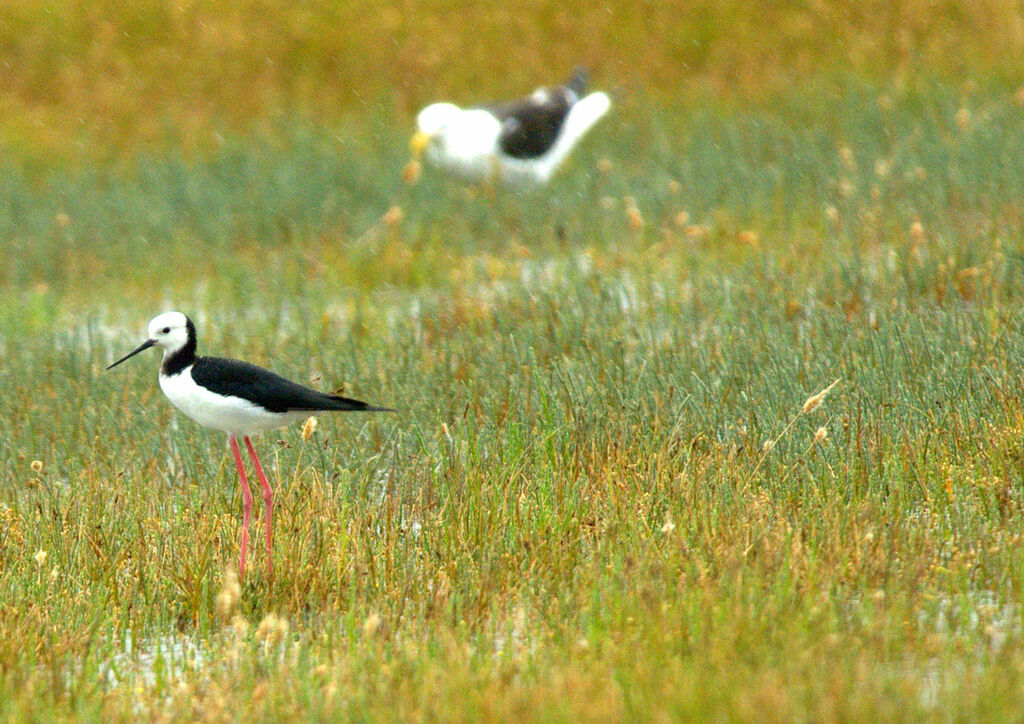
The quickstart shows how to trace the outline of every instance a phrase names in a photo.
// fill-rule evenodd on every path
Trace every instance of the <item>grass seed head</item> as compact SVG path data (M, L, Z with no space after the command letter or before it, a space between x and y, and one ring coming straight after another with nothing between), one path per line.
M373 611L364 621L362 627L362 633L364 638L371 638L376 634L380 627L382 619L379 613Z
M737 237L738 242L741 244L755 247L759 246L760 242L759 234L755 231L750 230L740 231Z
M404 220L404 211L399 205L392 205L382 217L382 221L385 226L389 228L397 227Z
M955 114L955 120L956 124L961 131L966 131L970 125L971 119L971 111L965 107L961 107Z
M317 427L318 423L316 416L309 416L303 425L301 432L302 441L309 441L312 437Z
M216 598L217 613L223 621L230 620L237 608L241 595L241 588L238 577L233 568L229 568L225 573L224 580L222 587Z
M38 566L42 567L45 566L48 558L48 553L44 550L40 549L34 554L34 558Z
M820 406L826 397L838 383L841 380L837 379L827 387L808 398L803 405L801 410L801 414L808 414L812 412Z
M410 160L404 167L402 171L402 176L403 180L406 184L413 185L418 181L422 171L421 164L415 160Z
M826 426L820 426L816 431L814 437L814 444L820 444L826 441L828 437L828 431Z
M258 626L255 634L257 639L265 641L269 644L279 643L288 635L289 625L286 619L271 612L265 616Z
M710 228L706 225L699 225L696 224L687 226L684 230L684 234L691 239L698 240L707 238L710 233Z
M272 613L266 614L257 627L255 634L256 638L262 640L267 638L271 631L276 625L276 615Z
M233 629L237 636L244 636L249 631L250 625L248 621L243 616L236 614L231 620L231 628Z
M635 206L627 206L626 212L628 225L632 231L637 231L643 228L644 224L644 219L639 209Z

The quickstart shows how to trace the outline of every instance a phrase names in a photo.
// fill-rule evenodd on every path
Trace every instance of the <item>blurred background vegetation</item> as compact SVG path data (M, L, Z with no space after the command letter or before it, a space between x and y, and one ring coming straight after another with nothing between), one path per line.
M888 1L501 3L467 0L443 3L0 0L0 573L0 720L383 720L781 720L1022 720L1024 676L1022 512L1024 241L1024 3ZM240 497L221 438L180 419L154 385L155 358L106 374L102 368L136 344L152 314L174 307L195 315L204 351L250 359L296 378L402 408L395 417L325 419L311 442L289 428L262 444L281 498L278 578L247 581L230 631L219 603L224 568L235 564ZM511 96L563 78L580 63L616 103L543 193L465 188L428 169L415 187L400 179L415 109L440 97L467 104ZM276 646L263 625L281 613L292 632ZM821 409L802 414L805 399L841 379Z
M576 63L590 67L597 84L619 91L621 100L688 102L765 103L793 86L841 82L852 77L911 93L923 81L1019 83L1024 43L1024 6L1013 0L863 0L752 2L737 0L553 3L530 0L504 4L475 0L439 3L317 2L174 0L2 0L0 8L0 141L3 153L53 159L122 154L141 145L172 143L198 150L216 143L218 132L265 127L282 114L299 114L329 125L350 114L388 117L405 124L419 105L440 98L474 101L528 91L540 83L561 79Z

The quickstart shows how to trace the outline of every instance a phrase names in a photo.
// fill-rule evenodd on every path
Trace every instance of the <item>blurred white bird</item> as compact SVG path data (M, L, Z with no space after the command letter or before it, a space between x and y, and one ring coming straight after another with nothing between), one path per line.
M422 109L417 117L417 130L409 144L416 164L423 157L432 164L470 180L502 181L514 184L546 184L579 140L611 107L610 97L604 92L586 93L587 73L578 67L566 85L553 88L540 88L526 98L499 104L463 109L451 103L434 103Z

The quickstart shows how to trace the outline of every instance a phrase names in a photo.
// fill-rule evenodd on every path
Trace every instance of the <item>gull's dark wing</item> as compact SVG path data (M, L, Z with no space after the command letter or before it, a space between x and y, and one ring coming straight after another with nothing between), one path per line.
M501 122L502 128L499 138L499 144L503 153L513 158L528 159L542 156L555 144L565 120L576 99L572 91L566 88L540 89L529 97L514 101L484 107Z
M392 411L385 408L373 407L361 401L320 392L291 381L259 366L244 361L209 357L198 357L192 367L191 374L196 383L218 394L245 399L272 412L307 411Z

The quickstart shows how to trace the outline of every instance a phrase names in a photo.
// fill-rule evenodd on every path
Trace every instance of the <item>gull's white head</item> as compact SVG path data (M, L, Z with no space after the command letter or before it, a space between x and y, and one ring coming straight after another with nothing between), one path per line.
M450 103L434 103L422 109L417 116L417 130L410 142L410 148L415 158L419 158L427 148L440 139L444 138L446 133L455 126L462 111L458 106Z
M456 118L462 113L462 109L452 103L442 102L429 105L422 109L417 116L417 127L419 131L430 136L434 136L442 133L455 122Z

